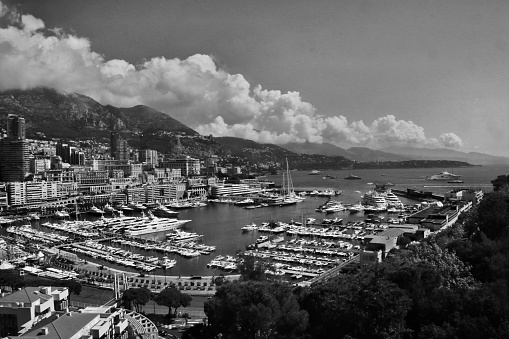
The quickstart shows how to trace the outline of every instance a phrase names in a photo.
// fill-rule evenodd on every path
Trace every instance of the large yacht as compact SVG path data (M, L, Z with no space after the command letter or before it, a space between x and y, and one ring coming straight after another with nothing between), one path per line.
M386 208L387 206L387 202L385 198L380 194L376 192L371 191L366 193L365 193L362 199L362 203L365 205Z
M381 192L381 196L382 196L385 198L386 202L389 207L402 207L403 204L402 203L398 197L389 189L382 193Z
M172 219L166 218L162 219L156 218L144 223L143 223L129 227L125 230L125 234L131 236L141 235L145 234L174 230L181 227L192 220L181 220L170 218Z
M456 180L460 178L462 176L460 175L452 174L452 173L445 171L442 172L426 178L428 180L436 180L441 181L452 180Z

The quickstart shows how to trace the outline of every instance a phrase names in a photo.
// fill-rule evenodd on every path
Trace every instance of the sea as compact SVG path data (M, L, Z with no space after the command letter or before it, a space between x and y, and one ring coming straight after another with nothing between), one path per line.
M217 269L207 268L207 264L218 255L235 255L246 250L247 246L254 243L261 234L257 232L242 232L241 227L253 223L259 225L263 222L277 221L288 222L292 220L301 222L308 218L315 218L318 222L324 218L340 217L345 223L349 221L363 221L367 217L362 213L351 214L347 211L326 215L315 210L329 198L308 196L305 200L296 204L282 207L272 206L254 209L246 209L231 204L211 203L204 207L181 210L178 218L193 220L184 226L183 231L199 233L202 237L203 244L216 246L216 251L209 255L203 255L189 259L173 254L167 256L177 260L176 266L168 270L155 270L149 274L181 276L216 276L224 272ZM372 169L324 171L317 175L311 175L306 171L290 171L291 180L296 191L324 190L329 188L343 193L331 198L347 204L354 204L360 201L362 195L373 189L375 184L393 183L392 188L405 190L409 188L441 194L457 188L477 188L487 192L493 191L491 181L501 174L509 174L509 166L491 166L455 168L453 173L460 175L464 183L458 184L425 180L430 176L446 170L442 168L396 169ZM104 261L83 257L84 259L115 268L132 272L137 271ZM164 241L166 231L142 236L148 239ZM147 251L124 247L136 253L160 257L164 255L159 252ZM283 178L282 172L280 175L269 175L264 178L282 186ZM47 220L41 219L32 225L44 231L52 231L39 225ZM402 198L403 204L415 204L419 201ZM351 174L358 176L361 180L344 180ZM326 175L336 177L332 179ZM95 217L89 217L92 221Z

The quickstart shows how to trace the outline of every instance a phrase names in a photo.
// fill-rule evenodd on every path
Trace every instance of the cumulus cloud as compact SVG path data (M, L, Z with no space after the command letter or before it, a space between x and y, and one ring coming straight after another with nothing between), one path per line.
M459 148L464 146L464 144L460 137L453 133L445 133L440 136L440 140L443 146L449 148Z
M264 143L311 142L327 142L341 146L352 145L379 147L396 144L404 145L460 147L464 144L459 137L452 133L444 133L438 139L426 137L424 129L411 121L399 120L391 114L369 123L358 121L349 122L343 115L332 116L318 113L313 105L302 100L300 93L264 89L259 85L253 87L241 74L231 74L218 67L213 57L202 54L196 54L185 59L156 57L136 65L120 59L108 60L103 56L92 51L90 41L86 38L68 34L59 28L47 29L43 21L29 14L20 15L14 10L0 3L0 14L12 24L0 29L0 91L11 89L26 89L44 86L67 92L75 92L90 96L101 103L124 107L143 104L167 113L205 135L242 137Z

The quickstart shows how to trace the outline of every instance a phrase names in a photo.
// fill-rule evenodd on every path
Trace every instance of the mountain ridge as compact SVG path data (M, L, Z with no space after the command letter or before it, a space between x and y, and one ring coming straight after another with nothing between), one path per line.
M369 161L386 162L384 166L402 166L394 162L408 160L405 157L367 148L356 147L345 150L331 144L318 145L311 143L293 145L300 153L306 147L311 154L299 153L277 145L269 144L260 144L254 141L240 138L228 137L215 138L202 135L167 114L143 105L126 108L120 108L109 105L103 105L91 98L80 94L64 92L46 88L37 88L29 90L11 90L0 93L0 124L4 125L8 114L18 114L25 117L27 137L36 139L53 138L81 140L87 137L108 143L111 131L120 132L132 147L139 149L153 149L172 156L184 154L199 158L211 154L215 154L224 159L224 164L263 168L286 167L285 158L293 168L305 170L318 169L351 168L355 166L372 166ZM413 167L426 164L419 161L407 165ZM316 153L325 148L329 154Z

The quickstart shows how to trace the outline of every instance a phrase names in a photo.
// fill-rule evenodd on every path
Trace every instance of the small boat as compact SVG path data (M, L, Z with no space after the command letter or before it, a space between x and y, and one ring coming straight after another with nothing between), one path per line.
M130 208L134 210L135 211L143 211L147 209L145 206L140 203L131 203L127 206Z
M321 171L315 170L313 170L307 174L312 175L317 175L321 174Z
M105 212L99 208L95 206L92 206L88 211L89 214L98 215L103 215Z
M59 219L63 219L71 217L70 216L68 212L64 210L59 210L54 213L54 217Z
M355 175L351 174L350 175L344 178L344 180L360 180L361 178Z
M40 220L40 216L36 213L32 213L27 216L31 219L29 220Z
M241 228L243 232L246 232L258 230L258 226L254 223L247 225Z
M241 200L234 203L234 205L239 206L244 206L254 204L254 200L250 198L246 198L246 199Z
M154 209L153 214L158 217L176 218L177 217L179 213L178 211L174 211L169 209L165 206L163 205L161 205Z
M118 212L118 211L109 204L106 204L104 207L104 213L113 214L113 213Z
M133 210L132 208L126 205L122 205L118 207L119 210L125 212L132 212Z

